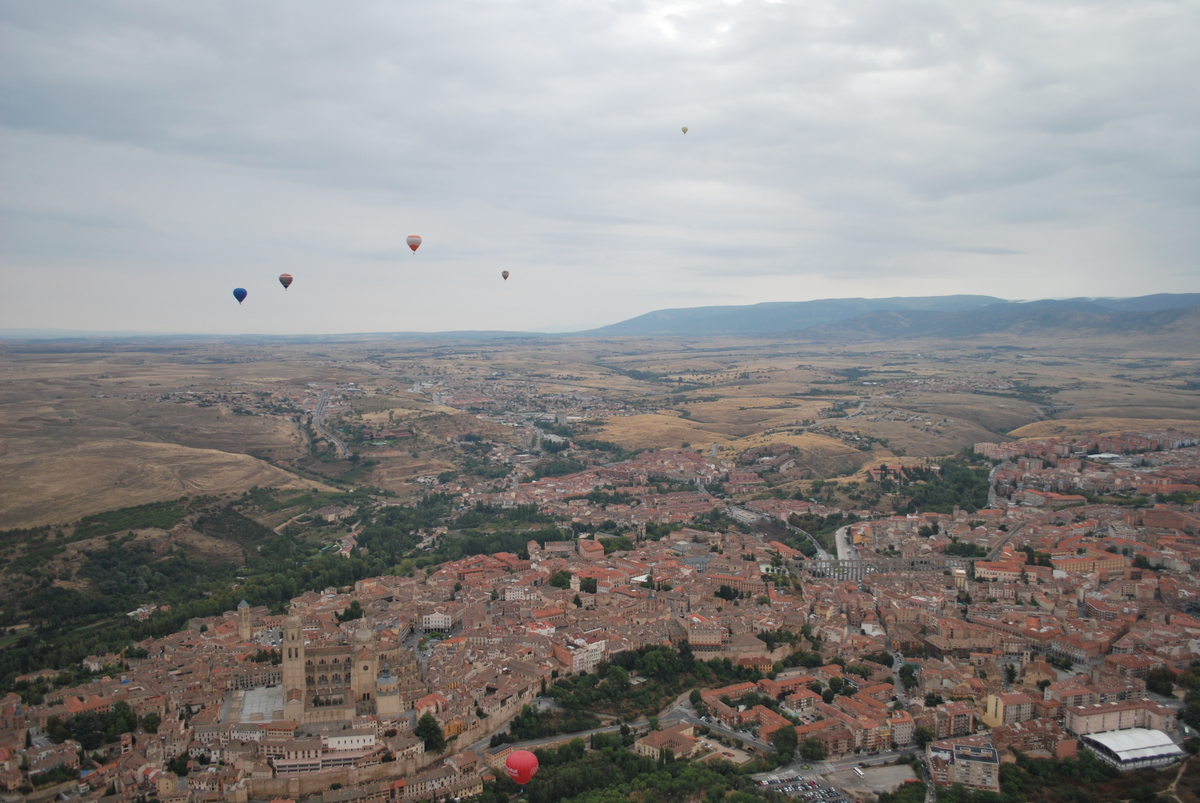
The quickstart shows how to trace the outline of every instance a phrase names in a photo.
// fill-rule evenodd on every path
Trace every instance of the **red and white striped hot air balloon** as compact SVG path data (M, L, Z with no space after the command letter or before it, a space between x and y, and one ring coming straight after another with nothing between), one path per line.
M279 276L279 280L281 284L286 291L293 282L293 278L290 274L284 273Z
M419 235L409 235L406 241L408 246L410 247L414 254L421 245L422 239Z

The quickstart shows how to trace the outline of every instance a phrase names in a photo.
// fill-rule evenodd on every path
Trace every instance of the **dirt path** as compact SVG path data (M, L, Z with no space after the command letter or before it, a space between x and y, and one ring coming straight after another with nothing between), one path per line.
M1160 795L1168 796L1177 803L1182 803L1181 799L1175 794L1176 786L1184 773L1190 760L1190 757L1184 760L1175 778L1172 782Z
M1183 761L1176 776L1169 786L1157 794L1163 797L1171 799L1177 803L1184 803L1175 793L1177 785L1185 771L1190 760L1190 756ZM1133 803L1133 798L1125 801L1121 801L1121 803Z

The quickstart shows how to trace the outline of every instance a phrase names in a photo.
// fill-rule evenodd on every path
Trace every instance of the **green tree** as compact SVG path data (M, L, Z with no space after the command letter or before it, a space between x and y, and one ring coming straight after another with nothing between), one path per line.
M424 741L426 751L440 753L445 749L446 743L443 731L435 717L431 713L427 713L420 718L413 734Z
M739 597L739 592L731 587L727 585L722 584L715 593L716 596L727 601L731 601Z
M610 696L617 698L623 695L630 688L629 673L622 666L613 665L608 667L605 677L605 684Z
M565 570L558 570L553 574L548 582L550 586L556 587L564 590L570 588L571 573Z
M336 617L339 622L346 622L361 619L365 613L358 600L353 600L344 612L337 614Z
M189 770L189 758L186 752L178 755L166 764L166 769L171 772L175 773L179 777L187 777Z
M1146 689L1152 692L1164 696L1171 696L1174 691L1174 682L1176 677L1176 673L1169 669L1165 668L1153 669L1147 674L1146 681Z
M919 726L914 731L914 739L919 747L923 747L933 740L934 736L932 729L926 726Z
M809 761L819 761L824 759L826 754L825 744L821 740L814 737L808 737L799 745L799 751L802 758Z
M791 760L798 745L798 737L795 728L789 725L779 727L771 736L771 742L776 749L778 762L783 765Z

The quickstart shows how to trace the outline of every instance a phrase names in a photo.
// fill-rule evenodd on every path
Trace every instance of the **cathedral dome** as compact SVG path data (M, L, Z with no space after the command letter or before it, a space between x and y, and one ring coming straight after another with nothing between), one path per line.
M394 691L399 683L398 678L392 674L389 664L385 663L382 671L377 679L377 688L379 692L387 692Z

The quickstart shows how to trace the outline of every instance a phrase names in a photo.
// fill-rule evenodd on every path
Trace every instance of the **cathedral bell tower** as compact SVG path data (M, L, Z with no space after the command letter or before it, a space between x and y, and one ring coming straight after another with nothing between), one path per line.
M285 718L290 721L302 722L305 697L305 644L302 619L294 613L285 618L283 640L282 681L285 704Z
M240 641L250 641L253 636L253 632L250 617L250 605L244 598L237 607L238 629L238 636Z
M373 699L375 690L375 682L378 672L373 633L365 628L361 628L355 632L353 640L353 657L354 663L350 677L351 693L355 702L366 702Z

